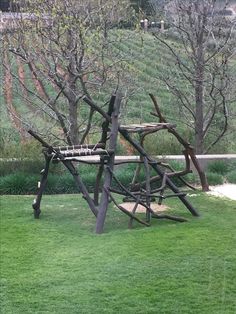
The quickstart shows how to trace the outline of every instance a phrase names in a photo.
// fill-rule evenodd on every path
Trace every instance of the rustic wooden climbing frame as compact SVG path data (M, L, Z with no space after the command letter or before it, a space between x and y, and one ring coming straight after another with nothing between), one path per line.
M42 144L45 161L45 167L41 173L42 174L36 197L33 204L34 214L34 218L39 218L41 210L40 205L43 193L45 189L51 161L52 162L60 162L66 167L73 177L76 185L86 200L90 209L96 218L96 233L103 233L107 210L110 200L114 203L116 207L129 216L129 227L131 227L134 220L146 226L150 226L151 218L164 219L170 219L176 221L186 221L185 218L156 213L151 209L151 203L153 199L157 199L160 205L164 199L177 196L194 217L199 215L197 211L188 200L185 193L181 192L172 181L173 176L180 177L190 171L189 166L190 162L189 155L194 161L200 169L193 151L189 144L180 137L174 128L175 126L167 122L160 113L159 108L154 97L152 96L156 110L155 116L159 117L159 122L125 126L119 124L119 114L122 97L120 92L116 92L111 98L109 103L107 113L88 98L84 96L83 100L96 111L101 114L104 119L102 126L102 132L100 141L96 144L53 147L46 142L33 131L27 131ZM146 135L165 129L174 134L185 148L186 169L181 172L170 171L170 167L157 161L148 154L143 147L143 142ZM119 133L136 150L140 157L137 161L138 166L143 164L145 172L145 182L137 182L137 170L129 187L123 185L116 176L114 170L116 149ZM74 164L76 162L83 162L89 164L98 164L98 169L95 184L93 197L88 191L77 169ZM117 202L116 195L122 195L131 200L134 204L133 210L129 211ZM142 205L146 210L146 217L142 218L136 212L138 205ZM97 156L97 160L82 160L82 156ZM138 132L141 141L136 141L131 135ZM159 187L152 188L152 182L160 181ZM151 168L157 174L151 178ZM165 193L167 188L172 192L168 194ZM114 188L113 182L116 183Z

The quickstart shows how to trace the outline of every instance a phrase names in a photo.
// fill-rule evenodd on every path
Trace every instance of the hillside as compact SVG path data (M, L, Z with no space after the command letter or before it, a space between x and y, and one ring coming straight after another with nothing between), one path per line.
M125 102L121 115L121 119L123 123L131 122L136 123L153 121L153 117L149 114L152 110L153 106L148 94L151 92L156 96L164 114L170 122L174 122L178 125L178 129L185 133L185 135L191 142L192 134L181 122L181 115L176 104L176 100L165 85L158 78L158 73L169 73L173 63L173 61L165 48L156 41L151 34L145 33L141 34L134 31L126 31L126 41L114 41L113 47L114 53L124 60L122 64L122 70L124 74L120 82L125 95L126 95ZM19 142L26 136L25 129L32 125L44 126L46 129L48 123L54 123L56 128L55 120L48 119L48 112L40 110L38 101L34 94L42 94L40 87L27 66L23 64L21 60L9 52L7 48L7 43L3 41L2 57L3 63L0 64L1 69L0 74L3 87L0 94L1 110L1 140L0 144ZM236 144L233 140L232 132L236 124L231 117L229 135L214 152L234 152ZM108 83L105 88L98 90L94 96L98 103L102 104L108 99L111 92L116 86L117 81ZM87 114L87 109L82 107L81 112L81 117L85 118ZM171 142L167 145L170 149L170 153L175 153ZM35 92L27 92L21 85L29 86L30 90ZM50 94L55 91L49 90ZM236 67L235 62L232 67Z

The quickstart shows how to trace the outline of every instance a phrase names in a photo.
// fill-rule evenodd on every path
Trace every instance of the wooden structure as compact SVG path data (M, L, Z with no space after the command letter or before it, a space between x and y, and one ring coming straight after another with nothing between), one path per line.
M151 218L163 219L164 218L182 222L187 220L185 218L163 214L158 214L153 211L151 207L151 201L153 198L158 199L158 203L161 204L163 200L169 197L178 197L194 217L199 215L197 211L186 198L186 194L180 191L171 179L174 175L180 177L190 171L189 166L189 150L185 151L186 165L186 170L181 172L167 171L169 165L164 165L149 156L143 147L143 141L146 135L164 129L175 133L173 125L164 121L139 125L132 125L124 126L119 124L118 119L122 95L118 92L111 97L107 113L89 99L84 97L84 101L103 116L102 132L100 141L94 145L80 145L61 147L53 147L47 143L31 130L27 131L40 142L42 143L45 160L45 167L43 171L37 195L33 205L35 219L40 217L40 204L43 192L46 186L47 178L49 170L50 162L61 162L69 171L73 177L77 186L82 193L88 204L90 209L96 218L96 233L103 233L106 214L109 202L111 201L124 213L130 217L129 226L132 226L133 219L146 226L150 225ZM116 146L119 133L137 150L140 158L137 162L138 166L130 187L125 186L119 181L114 172ZM98 164L98 170L95 185L93 198L89 193L79 174L73 162L81 162L81 156L97 156L97 161L86 160L82 161L89 164L94 163ZM126 209L118 203L115 196L118 194L132 200L135 204L131 212ZM137 182L137 175L140 165L144 166L146 178L144 182ZM136 210L139 204L146 208L146 219L142 219L136 214ZM132 136L133 133L140 133L141 142L137 142ZM153 189L152 183L160 180L160 186ZM153 177L151 177L150 167L157 174ZM170 194L165 195L166 188L172 191ZM112 186L112 182L116 182L116 187Z

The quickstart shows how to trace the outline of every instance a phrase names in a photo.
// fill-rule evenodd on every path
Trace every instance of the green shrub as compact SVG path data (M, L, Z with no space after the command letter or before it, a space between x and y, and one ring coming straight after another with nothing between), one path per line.
M224 183L224 177L220 174L212 172L207 172L206 174L209 185L219 185Z
M81 177L89 192L93 192L94 190L94 186L96 178L96 173L89 172L86 174L81 175Z
M228 166L228 172L235 171L236 171L236 162L234 159L233 161L229 161Z
M36 193L37 189L37 186L38 176L34 175L32 176L27 176L23 173L16 173L1 177L0 178L0 194L27 194Z
M136 167L136 165L134 164L128 164L130 165L126 165L118 167L115 170L115 175L118 180L126 187L128 188L130 184L132 181ZM117 183L113 180L112 184L114 188L119 188Z
M185 163L182 161L170 160L172 161L167 161L167 162L170 166L172 168L176 171L180 171L185 169Z
M86 176L88 174L93 173L95 177L96 171L97 173L98 166L94 165L91 165L79 163L78 165L77 163L77 169L78 169L81 176L84 176L82 175Z
M198 174L194 173L189 173L181 177L184 180L188 183L192 185L196 185L200 184L200 182ZM185 168L185 163L181 161L177 161L171 160L173 161L168 162L171 167L172 167L174 171L183 171ZM171 178L173 182L173 183L177 185L179 187L185 186L185 184L177 177L173 177Z
M200 179L198 175L199 174L194 173L190 173L186 175L185 174L184 178L187 182L193 185L199 185L200 183Z
M17 172L0 177L0 194L36 194L38 189L37 186L38 182L41 178L39 172L36 174L31 174L24 172ZM62 172L63 173L51 173L48 175L48 179L45 191L45 194L61 194L76 193L80 192L74 181L74 180L71 174ZM78 168L79 168L81 177L89 192L92 193L94 189L97 171L97 166L81 165L79 163ZM116 168L115 174L122 184L127 187L131 184L137 164L128 164ZM183 177L188 182L192 184L198 183L199 180L196 174L189 174ZM145 179L144 167L142 166L140 173L138 177L138 181L141 182ZM175 170L179 170L183 169L183 164L177 162L174 166L172 162L172 165ZM183 183L177 178L172 178L174 182L177 186L183 186ZM151 176L157 175L150 167L150 172ZM155 185L159 186L161 181L158 181ZM114 187L118 187L113 180ZM222 183L217 181L215 184ZM217 176L217 174L213 174L213 176Z
M27 175L40 174L41 170L45 167L45 163L42 157L41 159L30 160L26 159L16 159L2 160L0 163L0 176L4 176L16 173L17 172L24 173ZM53 174L65 173L65 169L61 163L57 164L51 163L50 168L50 173Z
M131 164L124 167L120 167L116 173L116 175L123 185L127 186L131 183L135 172L136 166L135 164ZM184 180L191 184L199 184L199 178L197 174L193 173L190 173L182 177ZM184 162L172 161L168 164L170 164L172 168L176 171L180 171L184 169ZM140 173L138 177L138 181L141 182L145 180L144 166L143 168L142 166ZM181 180L176 177L173 177L172 180L178 187L184 186L184 184ZM158 181L151 186L154 188L156 188L160 186L160 181ZM151 170L150 172L151 176L155 176L157 175L155 171L150 169ZM163 167L163 169L165 172L167 168Z
M208 164L207 168L207 172L208 171L212 173L216 173L221 175L225 175L229 170L229 163L225 162L227 161L222 160L218 160L213 162L212 162Z
M16 173L0 177L0 195L7 194L36 194L38 189L37 186L38 182L41 178L40 174L36 175L30 175L25 173L17 172ZM68 173L60 175L56 174L49 174L47 179L47 183L44 194L65 194L76 193L81 192L76 185L74 180L72 176ZM81 176L89 192L93 192L94 188L95 178L95 173L91 172Z
M10 175L8 174L13 174L17 171L18 172L30 174L39 174L40 172L44 167L44 162L41 160L24 160L13 159L9 160L5 160L1 161L0 166L0 174L3 176Z
M65 194L78 193L78 190L75 184L75 182L72 176L68 173L60 176L55 176L56 180L55 182L51 181L51 189L53 194ZM57 184L53 187L52 183Z
M234 170L232 171L228 173L227 172L226 178L229 183L233 183L236 184L236 170Z
M182 178L185 182L190 184L191 185L195 185L199 184L199 178L196 174L190 173L180 177L175 176L177 177L171 177L172 182L178 187L182 187L186 186L185 184L180 178Z

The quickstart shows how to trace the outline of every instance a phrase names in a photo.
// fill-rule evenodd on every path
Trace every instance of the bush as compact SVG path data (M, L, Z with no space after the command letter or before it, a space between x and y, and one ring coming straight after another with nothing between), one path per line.
M207 166L207 171L211 172L212 173L216 173L222 175L227 175L225 174L229 171L230 167L230 164L223 160L219 160L209 163L208 168Z
M1 161L0 166L0 174L3 176L10 175L8 174L13 174L17 171L18 172L30 174L39 174L42 169L44 168L44 164L43 160L24 160L13 159L9 160L5 160Z
M200 183L200 179L198 175L199 174L194 173L190 173L185 176L184 177L185 180L189 183L195 185L199 185Z
M177 177L171 177L172 182L178 187L182 187L186 186L183 181L182 181L179 179L181 178L185 181L191 185L199 185L200 183L200 181L198 175L197 175L193 173L190 173L185 175L180 177L180 178Z
M38 176L35 175L31 176L27 176L23 173L16 173L1 177L0 178L0 194L29 194L36 193L37 189L37 186Z
M228 166L228 172L235 171L236 171L236 161L229 161Z
M132 181L133 177L135 173L135 170L137 165L135 164L126 164L128 165L121 166L116 169L115 174L115 175L120 182L126 187L128 187ZM139 180L141 181L143 177L142 172L143 172L141 168L141 172L139 176ZM114 184L114 186L116 186L115 182L113 182Z
M234 170L230 172L226 175L226 178L229 183L233 183L236 184L236 170Z
M0 177L0 194L35 194L37 191L37 184L40 179L40 175L27 175L24 173L19 172L17 173L16 173ZM47 187L45 191L45 193L55 193L56 185L55 183L59 177L58 175L56 179L55 176L51 175L48 178L48 182Z
M198 185L200 184L200 180L198 174L194 173L189 173L180 177L188 183L192 185ZM175 160L171 161L170 160L169 164L174 170L174 171L178 172L179 171L183 171L185 168L185 162L179 161L173 161ZM174 177L170 179L179 187L185 186L185 185L178 177Z
M43 158L39 159L16 159L12 158L14 159L8 159L10 160L5 159L0 162L0 176L4 176L16 173L24 173L27 175L32 175L37 174L38 176L43 168L44 170L45 162ZM50 174L61 174L66 173L66 170L62 163L51 163L50 166Z
M209 185L219 185L224 183L224 177L221 175L217 173L211 172L207 172L206 174Z
M31 174L20 172L17 172L0 177L0 194L36 194L38 189L37 184L40 179L40 174ZM62 172L61 174L55 173L50 173L48 176L48 180L44 194L67 194L80 192L71 174ZM95 179L96 181L97 166L79 164L77 166L79 169L81 177L89 192L91 193L94 191ZM131 184L137 164L128 164L116 168L115 174L122 184L127 187ZM208 172L207 176L209 184L214 185L219 184L223 184L224 180L223 176L217 173L212 172ZM199 179L197 175L193 173L189 173L182 178L191 184L199 184ZM183 162L171 162L171 166L177 171L183 170L184 166ZM232 171L227 178L229 182L235 183L236 171ZM138 179L139 183L145 180L144 167L142 166ZM184 185L177 177L171 178L176 185L180 187ZM150 167L150 172L151 176L157 175ZM152 185L153 187L157 187L161 184L159 180L158 182ZM118 188L117 184L113 181L114 187Z
M7 194L11 194L15 195L22 194L36 194L38 189L37 186L38 182L41 178L39 174L37 175L31 175L19 172L16 173L0 177L0 195ZM54 174L49 174L47 180L47 184L44 193L47 194L65 194L76 193L81 192L76 185L74 180L71 174L67 173L62 175ZM89 192L93 192L94 188L95 178L95 172L90 172L86 174L85 173L81 176Z
M69 173L59 176L53 176L55 177L54 182L52 180L51 183L49 186L51 190L51 193L48 191L49 194L69 194L78 193L78 190L75 184L75 182L72 176ZM52 185L55 184L55 186Z
M181 170L185 169L185 163L183 161L179 161L171 160L172 161L167 161L167 162L174 170L175 171L183 171Z

